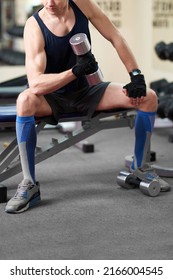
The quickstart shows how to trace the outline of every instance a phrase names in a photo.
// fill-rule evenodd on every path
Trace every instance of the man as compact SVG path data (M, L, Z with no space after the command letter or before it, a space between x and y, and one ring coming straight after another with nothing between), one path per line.
M155 93L151 89L147 91L144 77L141 73L138 65L125 40L108 18L93 0L42 0L43 8L28 19L25 26L24 35L24 41L26 56L26 68L29 87L23 92L19 96L17 100L17 109L16 130L23 174L23 180L19 185L16 194L6 205L5 211L9 213L19 213L24 211L40 202L40 193L39 184L35 178L35 170L34 155L36 143L35 123L34 116L46 116L53 115L55 120L58 121L59 115L63 112L80 112L91 117L95 110L106 110L114 108L138 108L136 122L136 133L135 154L131 169L138 178L145 179L148 175L158 179L163 189L168 184L160 179L155 172L145 167L146 146L150 138L153 128L155 116L157 109L157 98ZM85 33L90 41L90 34L88 26L89 21L93 24L98 31L110 42L130 75L130 83L123 87L121 84L115 83L104 82L92 87L87 84L85 75L93 73L98 67L94 56L91 52L86 56L77 59L69 43L70 38L77 33Z

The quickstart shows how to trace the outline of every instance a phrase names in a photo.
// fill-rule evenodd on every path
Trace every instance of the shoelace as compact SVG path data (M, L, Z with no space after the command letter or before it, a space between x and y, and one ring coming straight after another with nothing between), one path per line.
M15 195L14 198L17 199L23 199L24 198L24 194L25 194L28 188L28 186L21 186L19 185Z

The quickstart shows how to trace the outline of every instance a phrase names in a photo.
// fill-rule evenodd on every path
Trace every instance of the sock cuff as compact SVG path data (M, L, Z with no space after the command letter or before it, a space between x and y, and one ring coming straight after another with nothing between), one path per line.
M147 112L139 110L137 112L142 115L148 115L153 116L151 115L156 115L156 112Z
M16 118L16 122L20 123L35 122L35 120L34 116L17 116Z

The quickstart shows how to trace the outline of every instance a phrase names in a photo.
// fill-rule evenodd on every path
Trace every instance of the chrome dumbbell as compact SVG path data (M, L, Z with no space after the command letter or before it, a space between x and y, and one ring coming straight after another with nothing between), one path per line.
M117 183L122 187L127 189L131 189L136 187L140 187L139 188L143 194L153 197L158 196L160 192L160 185L158 181L154 180L146 182L140 180L133 175L133 173L130 173L126 171L121 171L117 177Z
M78 33L71 37L70 41L69 41L74 53L78 56L85 55L87 55L88 52L90 52L91 48L89 41L86 34L84 33ZM85 76L87 81L90 86L95 85L103 81L103 75L99 67L98 70L95 72Z

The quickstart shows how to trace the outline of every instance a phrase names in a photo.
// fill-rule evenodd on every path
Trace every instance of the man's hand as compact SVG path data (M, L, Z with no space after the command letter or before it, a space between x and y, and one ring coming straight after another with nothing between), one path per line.
M144 77L142 74L137 74L139 75L133 76L131 78L131 82L123 87L125 90L126 88L126 94L131 100L132 104L136 106L139 105L140 102L143 101L143 100L146 95L146 85Z
M73 74L78 78L82 78L80 77L91 74L97 71L98 69L98 64L95 59L95 58L91 51L84 55L78 56L77 57L77 62L75 66L72 69Z

